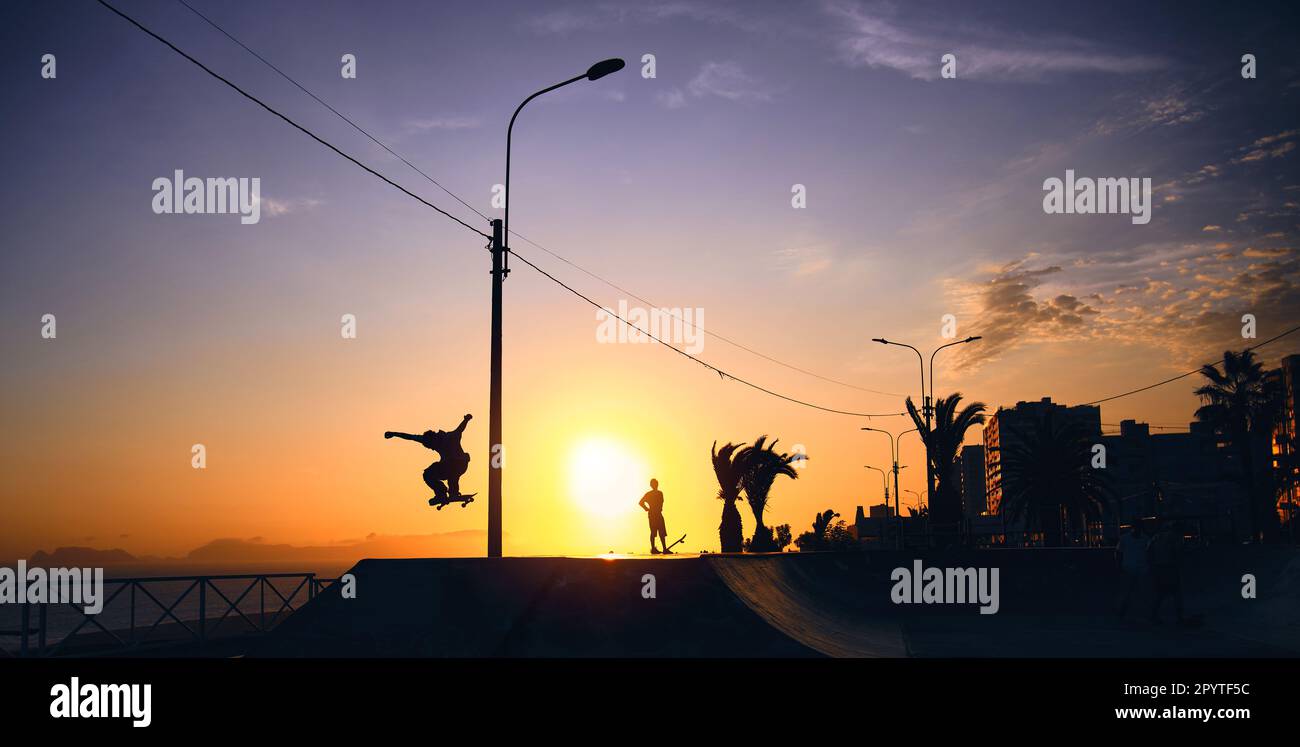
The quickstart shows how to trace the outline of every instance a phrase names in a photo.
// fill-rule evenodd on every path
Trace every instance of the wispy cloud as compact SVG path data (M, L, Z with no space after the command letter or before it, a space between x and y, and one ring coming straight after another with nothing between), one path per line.
M1219 163L1207 164L1161 183L1155 190L1164 195L1164 201L1177 201L1182 191L1211 183L1227 176L1249 173L1261 163L1286 156L1296 149L1296 140L1300 130L1293 129L1261 137L1232 151L1237 154ZM1283 201L1279 207L1275 193L1263 193L1256 198L1257 204L1239 212L1236 221L1241 222L1257 217L1279 217L1294 214Z
M757 31L774 28L767 21L758 17L751 11L744 12L724 4L697 1L693 2L663 2L607 3L578 7L556 8L525 18L525 26L536 33L561 35L602 30L624 25L661 23L682 20L715 25L723 25L747 31Z
M1160 127L1170 127L1188 124L1202 120L1207 114L1206 110L1196 103L1193 96L1181 88L1175 87L1155 94L1127 95L1118 97L1113 108L1115 112L1099 119L1092 128L1093 134L1110 135L1123 131L1138 132Z
M973 334L982 334L990 343L958 351L957 366L974 368L1022 346L1065 341L1107 340L1159 350L1179 365L1192 365L1226 346L1242 346L1239 323L1242 313L1254 313L1266 328L1279 331L1300 316L1300 256L1290 244L1266 247L1206 241L1146 245L1135 252L1112 252L1078 261L1049 263L1032 256L989 270L970 280L948 282L948 294Z
M293 213L311 210L322 204L321 200L310 198L279 199L260 196L260 208L261 214L270 217L277 217Z
M1295 150L1296 146L1294 139L1300 132L1300 130L1294 129L1256 139L1252 144L1241 149L1245 154L1232 160L1233 164L1248 163L1282 157Z
M656 92L655 99L660 105L670 109L676 109L684 107L687 102L685 93L680 89L675 87L665 91Z
M734 101L769 101L773 94L756 78L745 71L737 62L707 62L687 86L688 92L697 97L715 96Z
M1062 272L1062 267L1057 265L1031 267L1027 258L1004 265L985 277L957 285L955 294L961 318L973 320L969 325L972 332L985 338L985 344L960 351L959 366L963 368L973 367L1024 344L1080 335L1089 319L1099 313L1095 307L1073 294L1059 293L1039 299L1039 288Z
M832 264L833 258L830 250L825 244L808 244L780 249L773 252L778 267L796 277L806 277L818 274L829 268Z
M754 103L770 101L775 92L755 76L746 71L740 64L733 61L715 62L711 61L705 63L698 72L685 86L685 90L675 87L657 93L655 99L662 106L672 109L684 107L690 98L699 99L714 97L741 103Z
M435 130L455 130L476 128L480 126L480 122L478 118L463 116L443 116L423 119L408 120L405 125L407 130L413 132Z
M1158 57L1111 52L1081 39L1057 37L1047 41L1036 41L995 29L978 29L953 23L938 26L904 20L896 13L881 6L868 7L848 0L829 0L823 6L826 13L840 25L836 45L840 59L849 65L894 69L916 79L933 80L939 77L941 56L947 53L956 54L958 77L965 79L1036 79L1052 74L1090 72L1128 74L1147 72L1165 67L1167 63Z

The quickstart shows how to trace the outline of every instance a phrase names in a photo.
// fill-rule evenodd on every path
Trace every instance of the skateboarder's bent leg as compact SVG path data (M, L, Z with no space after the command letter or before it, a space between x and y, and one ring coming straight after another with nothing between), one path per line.
M440 462L437 462L427 467L423 474L424 482L435 491L435 498L439 501L444 501L448 500L448 487L442 482L450 477L445 465Z

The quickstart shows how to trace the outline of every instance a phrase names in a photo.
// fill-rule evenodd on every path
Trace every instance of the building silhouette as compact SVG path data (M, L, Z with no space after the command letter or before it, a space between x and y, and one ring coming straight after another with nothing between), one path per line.
M1300 508L1300 441L1297 437L1297 388L1300 384L1300 355L1293 354L1282 359L1280 367L1269 374L1269 383L1276 388L1282 408L1270 438L1270 464L1278 486L1276 509L1278 513L1278 519L1295 539L1296 535L1297 508Z
M1191 422L1187 432L1152 434L1149 424L1124 419L1120 424L1120 433L1102 436L1113 499L1111 523L1128 524L1150 517L1176 517L1196 522L1201 535L1233 535L1245 528L1243 522L1247 508L1244 491L1228 451L1220 447L1213 429L1204 423Z
M962 514L967 519L972 519L987 512L987 500L985 470L985 450L983 445L964 445L961 450L958 460L958 472L962 503Z
M1077 423L1086 437L1101 438L1100 407L1085 405L1071 407L1053 402L1049 396L1035 402L1020 401L1012 408L1000 408L987 419L983 432L984 474L987 513L1000 514L1004 496L1012 486L1005 484L1006 477L1003 473L1004 451L1009 450L1029 439L1035 438L1049 416L1057 428L1069 423Z

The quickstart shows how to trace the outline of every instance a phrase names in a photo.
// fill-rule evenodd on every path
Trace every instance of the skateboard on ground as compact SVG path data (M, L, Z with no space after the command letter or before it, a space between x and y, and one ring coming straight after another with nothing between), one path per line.
M463 494L456 496L449 496L444 500L440 501L436 496L429 499L429 506L435 506L439 511L444 507L455 502L460 502L463 508L474 501L475 492L470 494Z
M683 534L680 538L670 545L668 547L665 552L671 552L673 548L685 540L687 535Z

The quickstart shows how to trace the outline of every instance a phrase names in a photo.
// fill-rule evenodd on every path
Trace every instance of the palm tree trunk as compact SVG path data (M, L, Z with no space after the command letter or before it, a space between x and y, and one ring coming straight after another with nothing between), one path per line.
M743 529L741 516L735 505L735 499L725 500L719 530L721 552L743 552Z
M771 552L774 548L773 536L771 530L762 523L760 518L757 522L751 542L750 547L750 552Z

